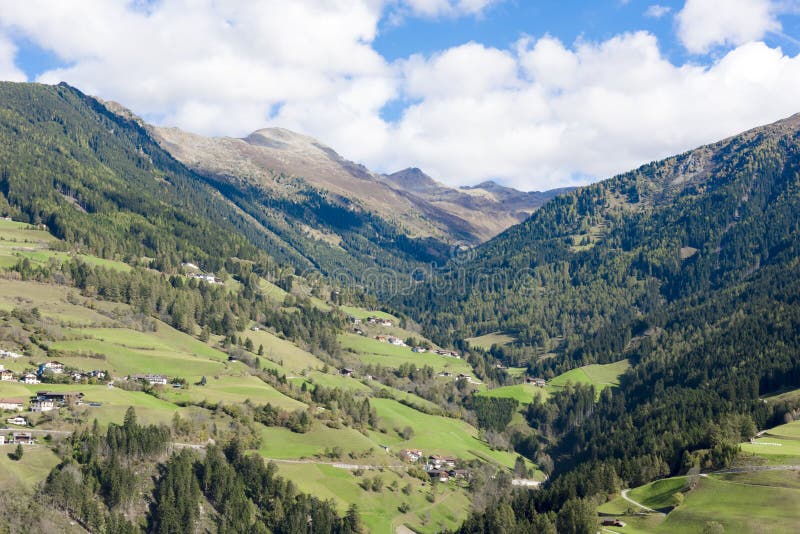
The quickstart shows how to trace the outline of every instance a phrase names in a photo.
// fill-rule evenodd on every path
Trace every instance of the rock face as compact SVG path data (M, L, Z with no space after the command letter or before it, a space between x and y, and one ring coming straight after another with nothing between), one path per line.
M489 182L474 187L457 189L438 183L418 169L408 169L389 175L381 175L342 157L331 148L310 137L280 128L260 129L242 139L228 138L209 138L185 132L176 128L151 127L151 133L177 159L198 172L239 182L243 181L269 190L278 195L289 195L298 188L313 187L391 222L413 237L433 237L447 241L475 244L485 241L512 225L520 222L560 191L541 193L524 193Z

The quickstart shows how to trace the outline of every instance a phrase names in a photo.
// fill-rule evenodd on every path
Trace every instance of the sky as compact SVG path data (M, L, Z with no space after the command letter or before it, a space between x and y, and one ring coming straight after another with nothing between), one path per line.
M800 0L181 0L0 0L0 80L69 83L90 94L121 103L148 121L206 135L242 137L259 128L279 126L313 136L345 156L382 173L413 166L450 185L472 185L488 179L527 191L588 183L800 112Z

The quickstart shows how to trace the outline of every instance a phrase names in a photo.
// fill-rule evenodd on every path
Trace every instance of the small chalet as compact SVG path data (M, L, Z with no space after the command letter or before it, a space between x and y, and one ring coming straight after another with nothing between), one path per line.
M625 527L626 523L616 518L606 518L601 521L601 526Z
M546 381L544 378L528 377L527 376L526 381L527 383L532 384L538 387L545 387L546 385Z
M417 353L422 353L426 352L426 349L422 347L418 346L416 346L412 348L412 352Z
M387 342L387 337L382 335L379 335L375 337L375 339L381 342Z
M25 400L22 398L2 398L0 401L0 410L17 411L22 411L24 404Z
M81 404L84 396L83 392L62 392L38 391L36 394L36 400L41 401L51 401L56 404L61 404L70 405Z
M38 370L38 374L40 375L46 372L50 372L54 374L62 374L64 371L64 365L60 362L54 361L50 361L39 365Z
M0 381L13 381L15 378L14 374L12 371L4 369L4 370L0 371Z
M12 434L13 438L13 443L26 445L30 445L36 443L31 433L27 432L15 432Z
M380 322L381 326L387 327L391 327L393 326L393 322L389 320L385 320L385 319Z
M56 409L56 403L52 400L43 399L45 400L35 400L31 402L30 409L31 412L42 413L52 411Z
M400 454L401 454L401 458L405 461L413 463L419 461L423 457L423 453L421 450L411 449L403 449Z
M14 358L14 359L23 357L23 355L21 354L10 351L4 350L0 350L0 358Z
M390 336L386 340L391 344L397 346L406 346L406 343L401 339L396 337Z
M427 471L430 478L438 481L444 483L449 481L449 474L446 470L442 469L435 469Z
M151 385L167 385L168 381L167 377L162 375L150 374L136 374L128 376L131 381L132 380L149 383Z
M27 426L27 421L24 417L20 416L16 416L16 417L6 419L6 423L8 424L20 426Z
M340 374L344 376L348 376L350 377L354 376L355 372L353 369L348 368L344 368L340 370Z
M26 384L40 384L40 382L36 375L32 373L26 373L20 378L20 382Z

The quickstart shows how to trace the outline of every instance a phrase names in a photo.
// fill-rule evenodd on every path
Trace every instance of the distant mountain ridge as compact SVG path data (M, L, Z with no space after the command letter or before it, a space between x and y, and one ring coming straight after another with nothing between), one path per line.
M267 128L258 130L243 138L209 138L176 129L150 126L150 131L173 156L194 170L203 174L240 179L282 195L291 195L292 189L307 186L321 190L364 210L369 211L396 225L411 237L431 237L448 242L475 244L485 241L507 228L522 221L544 203L563 190L541 193L525 193L491 183L460 189L449 187L434 180L419 169L405 169L389 175L380 175L361 165L345 159L334 150L311 137L281 128Z

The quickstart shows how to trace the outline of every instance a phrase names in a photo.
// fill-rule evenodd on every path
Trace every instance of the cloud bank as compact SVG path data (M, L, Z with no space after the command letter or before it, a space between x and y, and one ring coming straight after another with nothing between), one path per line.
M690 53L700 53L725 45L712 62L673 64L662 52L655 36L646 32L625 33L600 42L564 43L551 36L523 37L505 49L472 42L434 53L389 62L372 47L382 22L393 15L427 17L481 16L497 2L492 0L313 0L217 1L163 0L154 4L110 0L0 2L0 78L20 80L26 76L14 65L13 36L21 36L58 55L67 66L40 74L38 82L66 81L89 93L118 101L157 124L173 125L202 134L240 136L267 125L282 126L315 136L344 155L383 172L416 165L451 185L494 179L527 190L569 185L606 177L630 168L800 111L795 95L800 83L800 59L759 41L768 32L781 31L774 6L765 0L728 0L723 21L709 1L689 0L675 18L677 35ZM401 103L403 111L395 121L382 119L383 108Z

